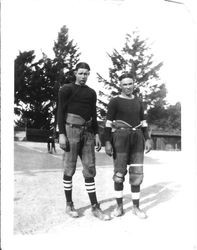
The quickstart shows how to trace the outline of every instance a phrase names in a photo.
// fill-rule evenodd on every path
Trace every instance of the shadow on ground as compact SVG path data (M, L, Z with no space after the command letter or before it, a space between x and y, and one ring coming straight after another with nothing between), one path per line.
M177 192L179 192L180 188L180 185L178 185L172 182L161 182L163 183L158 183L154 185L148 187L141 190L141 201L140 203L143 208L145 212L152 209L157 206L158 206L162 203L166 202L175 196ZM113 197L108 199L102 200L101 199L100 204L102 204L114 201L114 205L109 206L108 208L104 210L105 212L110 214L114 209L116 205L115 198L116 197ZM124 201L124 206L128 204L132 204L131 195L132 194L127 194L123 197ZM88 209L92 207L89 205L78 209L80 214L83 216L83 213ZM132 210L132 205L125 209L124 210L125 214L126 213Z

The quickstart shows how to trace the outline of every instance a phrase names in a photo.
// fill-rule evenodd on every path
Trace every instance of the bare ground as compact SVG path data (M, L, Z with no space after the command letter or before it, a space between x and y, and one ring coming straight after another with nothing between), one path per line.
M28 240L32 241L32 246L37 247L42 245L42 240L47 237L47 247L53 249L64 249L65 244L77 249L85 249L91 240L97 249L109 248L135 247L135 249L174 249L194 249L193 236L192 209L188 215L185 200L188 199L189 189L188 182L185 182L184 166L181 152L173 152L151 151L145 158L145 178L142 186L141 199L141 206L147 213L149 219L141 220L132 215L131 211L132 205L130 193L130 189L127 176L124 186L124 201L125 215L119 218L113 218L109 221L100 221L96 218L92 216L88 197L81 172L82 168L79 161L73 181L73 197L76 207L80 213L80 218L75 219L68 217L65 213L65 199L63 191L62 178L62 153L60 149L57 150L57 154L52 155L47 153L46 145L41 143L21 142L15 142L15 167L14 202L14 226L15 244L26 246L25 236L21 242L21 235L26 236L31 236ZM97 173L96 180L97 196L102 208L106 213L111 214L115 204L113 189L112 172L113 174L112 160L103 151L96 154L97 158ZM32 235L40 240L34 241ZM44 243L44 248L38 249L46 249ZM65 239L68 244L64 243Z

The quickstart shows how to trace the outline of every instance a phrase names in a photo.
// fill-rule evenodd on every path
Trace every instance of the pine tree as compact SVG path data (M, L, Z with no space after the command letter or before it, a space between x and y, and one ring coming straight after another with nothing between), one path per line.
M56 78L57 89L65 83L65 73L72 71L74 67L79 60L80 53L78 53L78 49L77 44L74 44L73 40L69 40L68 32L68 28L64 25L59 31L57 40L54 44L53 50L55 54L55 57L53 61L53 66L55 70L58 77Z
M107 105L110 99L115 96L119 94L121 90L119 85L118 78L123 72L127 72L132 73L134 79L135 93L140 93L140 97L144 100L146 100L146 106L153 107L155 102L161 99L165 103L164 99L166 95L165 85L160 83L159 73L158 73L163 63L161 62L155 65L153 55L150 49L147 44L149 42L140 38L139 31L134 31L132 35L128 34L126 36L125 43L121 51L119 52L114 48L112 55L108 54L111 60L113 67L109 67L109 80L104 79L99 73L97 73L98 81L103 84L104 91L99 90L98 109L98 116L101 118L105 118ZM156 93L157 97L155 100L150 96L153 92Z
M31 51L20 53L15 60L15 114L20 116L20 120L16 123L24 124L24 120L28 120L28 125L32 128L52 129L56 128L56 114L57 108L59 87L65 83L66 83L68 77L71 73L70 72L79 59L79 55L77 45L74 45L73 40L69 40L68 35L68 29L64 25L58 34L57 42L54 42L54 47L55 59L48 58L44 52L41 59L34 63L35 55L33 50Z
M20 107L20 101L24 99L25 98L27 93L25 91L27 88L30 77L31 79L32 70L31 65L35 57L33 49L32 51L24 52L19 52L19 54L16 58L14 62L14 80L15 96L14 101L16 106L15 111L15 113L19 115L21 114Z
M35 56L33 51L20 53L17 57L15 61L15 114L20 115L20 120L16 123L24 126L25 121L28 120L28 126L33 128L37 128L50 129L51 125L52 116L51 112L52 108L51 101L49 100L53 99L53 90L52 83L47 82L44 73L44 60L42 59L37 62L34 62Z
M79 54L77 44L74 44L73 40L69 40L68 32L68 28L64 25L59 31L57 40L54 44L53 50L55 54L55 57L53 61L53 71L55 72L56 76L54 83L55 103L56 103L54 111L54 115L55 119L54 124L54 128L56 128L57 120L58 96L58 92L60 87L66 83L68 83L71 78L69 77L73 75L73 71L74 67L77 63L79 60L80 52Z

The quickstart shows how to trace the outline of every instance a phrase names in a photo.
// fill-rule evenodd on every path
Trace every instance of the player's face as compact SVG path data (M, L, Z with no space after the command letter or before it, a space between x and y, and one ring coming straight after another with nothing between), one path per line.
M122 88L122 93L126 95L127 96L131 96L131 95L133 91L134 86L133 79L129 78L125 78L121 80L120 84L121 90Z
M80 68L76 71L75 72L76 80L76 84L83 85L85 85L87 81L89 74L89 70L87 69Z

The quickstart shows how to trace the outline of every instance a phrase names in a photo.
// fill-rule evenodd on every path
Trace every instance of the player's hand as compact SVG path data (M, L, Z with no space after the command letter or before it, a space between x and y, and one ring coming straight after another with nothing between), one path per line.
M96 134L95 137L96 150L98 153L101 149L102 145L98 134Z
M108 141L106 141L105 146L105 151L107 155L112 156L113 154L113 149L111 143Z
M68 139L65 134L59 134L59 144L61 149L65 150L66 148L66 144L68 140Z
M151 151L152 147L152 143L151 139L147 139L145 142L145 153L147 153Z

